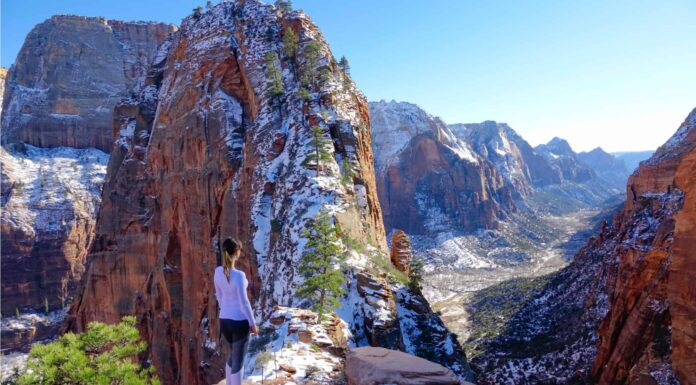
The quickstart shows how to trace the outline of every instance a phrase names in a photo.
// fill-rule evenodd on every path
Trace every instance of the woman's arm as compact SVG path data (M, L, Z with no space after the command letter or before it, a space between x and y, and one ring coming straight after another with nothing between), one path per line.
M244 273L238 275L238 284L234 286L236 286L239 295L238 297L241 302L242 311L244 314L250 326L255 326L255 320L253 315L253 311L247 294L247 281Z
M215 295L219 306L221 307L222 301L223 293L218 283L218 279L217 268L214 274L214 279Z

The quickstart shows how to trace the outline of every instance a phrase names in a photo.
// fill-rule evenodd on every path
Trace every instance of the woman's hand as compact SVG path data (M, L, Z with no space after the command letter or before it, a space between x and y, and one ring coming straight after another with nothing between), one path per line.
M250 326L250 335L254 336L258 335L258 330L256 325L255 324Z

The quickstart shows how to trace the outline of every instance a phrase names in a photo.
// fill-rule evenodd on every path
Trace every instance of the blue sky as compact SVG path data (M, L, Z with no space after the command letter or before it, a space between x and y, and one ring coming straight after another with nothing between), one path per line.
M450 123L492 120L507 122L534 145L558 136L568 139L575 150L588 150L599 145L610 151L655 149L669 137L696 103L696 0L645 1L641 0L584 1L546 0L523 1L481 0L294 0L294 6L305 10L322 29L336 56L346 55L351 63L353 77L370 100L391 99L413 102ZM203 5L206 1L156 0L3 0L1 21L2 65L7 66L13 62L24 38L34 25L58 12L129 20L154 20L178 24L196 5Z

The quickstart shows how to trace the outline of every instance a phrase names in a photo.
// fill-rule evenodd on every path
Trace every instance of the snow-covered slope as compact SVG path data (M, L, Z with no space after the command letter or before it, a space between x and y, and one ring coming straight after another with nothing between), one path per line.
M414 138L420 135L432 135L449 148L462 159L474 163L479 162L467 143L462 140L460 136L455 135L450 129L440 118L432 116L418 106L412 103L381 100L377 102L370 102L370 113L372 132L373 137L378 139L373 141L373 151L375 155L375 167L378 172L390 164L409 143Z
M6 316L20 312L23 320L29 314L63 309L70 303L76 286L83 272L87 250L92 240L92 231L101 199L101 188L105 177L108 155L98 149L78 149L66 147L44 149L16 143L10 149L0 148L0 161L2 165L2 313ZM3 348L21 348L34 339L48 338L51 334L44 324L36 334L23 331L36 323L47 324L42 320L34 322L3 323ZM63 317L52 317L55 322ZM14 328L14 324L23 326L18 329Z

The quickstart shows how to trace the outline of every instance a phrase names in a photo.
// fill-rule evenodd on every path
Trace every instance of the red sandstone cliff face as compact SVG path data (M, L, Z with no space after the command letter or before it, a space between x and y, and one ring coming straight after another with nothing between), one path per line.
M302 278L295 273L306 242L300 234L322 207L329 209L344 235L368 246L369 253L386 254L387 250L374 177L368 110L365 99L333 62L328 47L314 24L300 11L281 16L270 6L250 0L236 3L225 2L200 15L185 19L180 30L164 43L147 84L137 98L117 106L113 130L121 136L112 150L95 236L80 300L72 307L72 327L80 330L91 320L115 322L124 314L136 314L149 348L148 354L164 383L201 384L219 380L223 374L221 345L207 343L218 339L217 310L211 279L216 263L215 245L219 236L237 236L245 246L240 267L248 274L250 295L262 320L277 305L308 305L294 294ZM364 284L352 278L348 284L350 294L340 314L350 325L356 342L399 346L411 331L400 330L395 291L384 278L362 273L360 267L371 263L365 253L351 253L349 277L365 275ZM309 65L303 51L312 42L318 43L320 54L316 69L324 78L307 100L298 95L300 73ZM332 143L329 159L318 168L306 158L312 151L310 129L318 124ZM267 52L275 51L281 59L273 64L280 70L284 89L279 106L270 99ZM300 38L297 58L284 57L280 35L292 27ZM460 374L468 369L463 357L450 357ZM433 339L440 353L453 355L445 340ZM370 281L383 288L384 298L364 289ZM438 335L451 343L451 336L443 326ZM409 319L420 313L402 316Z
M629 180L622 224L626 229L622 244L614 250L618 261L607 287L611 307L599 330L600 341L592 372L599 384L642 383L665 383L675 377L683 384L696 384L694 349L694 321L696 314L696 304L693 287L694 265L694 198L696 182L696 110L694 110L669 142L659 149L652 158L644 162ZM647 213L649 221L636 221Z
M110 151L113 141L111 134L112 113L114 105L122 98L126 98L138 93L157 47L175 28L169 25L152 23L111 21L101 18L74 16L54 16L34 28L28 36L8 76L7 95L3 103L2 132L3 145L20 141L40 147L68 146L81 148L96 147L106 152Z
M9 316L19 310L23 319L33 314L50 310L52 323L49 328L40 325L36 334L3 326L3 348L26 348L32 340L49 337L62 317L64 307L69 305L82 274L87 253L92 237L108 155L94 147L109 151L114 140L112 136L112 111L119 99L128 97L142 88L157 46L175 27L153 23L132 23L77 16L55 16L31 30L10 73L3 71L2 152L0 156L2 163L2 312ZM12 340L11 347L4 342Z
M428 114L412 103L381 102L371 103L373 123L372 129L375 140L374 151L379 155L375 164L378 181L377 187L387 230L401 229L409 234L430 234L447 229L455 229L468 231L480 228L495 228L506 213L515 209L512 197L513 190L504 180L493 165L474 153L467 143L456 137L442 121Z
M570 266L551 277L549 283L508 322L506 331L487 345L485 353L474 360L481 384L491 384L509 381L516 383L676 384L694 384L694 317L696 313L693 285L694 197L696 145L696 110L694 110L672 138L648 160L644 161L628 182L626 201L623 210L580 250Z

